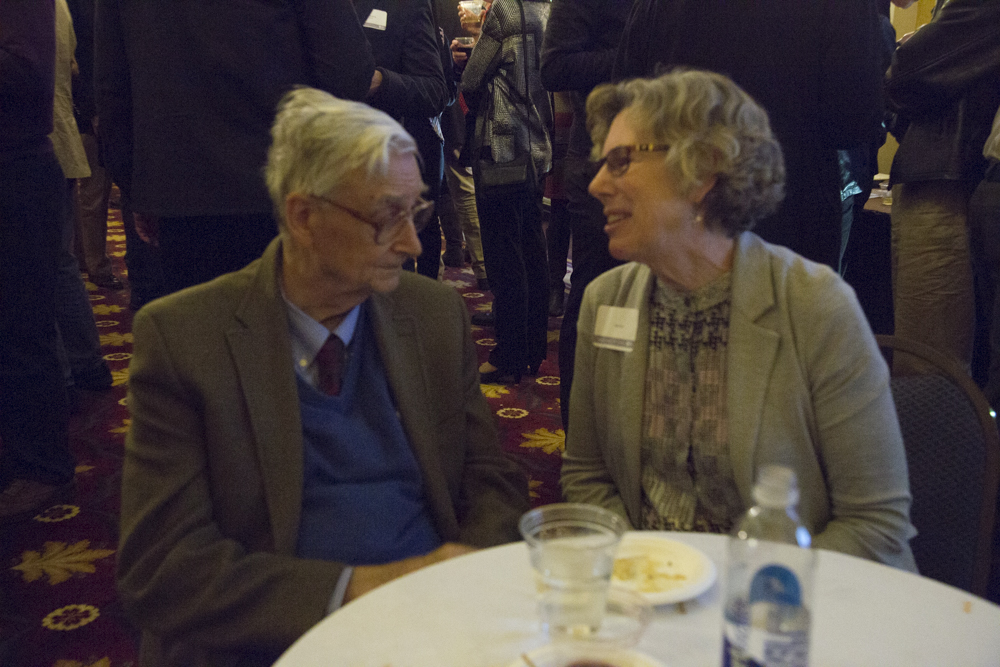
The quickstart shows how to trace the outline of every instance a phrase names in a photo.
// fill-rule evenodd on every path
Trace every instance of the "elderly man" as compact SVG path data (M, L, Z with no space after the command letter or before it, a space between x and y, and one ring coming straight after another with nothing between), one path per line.
M363 104L340 100L315 89L301 88L285 96L273 128L266 177L279 221L279 234L260 259L242 270L150 303L135 318L129 401L132 417L124 465L119 587L126 610L143 631L142 663L155 665L268 664L330 609L404 573L466 551L517 539L517 519L528 508L525 478L499 451L492 419L479 388L476 360L465 307L454 290L401 270L402 263L422 250L416 234L428 217L414 141L394 119Z

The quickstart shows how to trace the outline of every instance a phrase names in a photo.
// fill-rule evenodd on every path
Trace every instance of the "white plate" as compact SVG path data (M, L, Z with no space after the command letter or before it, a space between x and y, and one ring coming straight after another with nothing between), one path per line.
M677 603L697 597L709 589L716 580L717 572L714 562L700 550L681 542L653 535L638 533L629 533L624 538L617 551L612 583L642 593L652 605Z
M577 661L588 660L594 662L598 661L607 663L608 667L665 667L662 663L647 655L632 650L602 647L581 647L571 644L551 644L526 653L535 667L567 667ZM519 657L506 667L529 667L523 658Z

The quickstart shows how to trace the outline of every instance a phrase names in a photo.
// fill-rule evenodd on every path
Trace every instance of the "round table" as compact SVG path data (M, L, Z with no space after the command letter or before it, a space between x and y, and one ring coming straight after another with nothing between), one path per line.
M534 579L524 542L488 549L440 563L398 579L344 606L311 629L282 656L275 667L505 667L521 653L546 644L537 619ZM843 554L819 550L810 663L814 667L889 667L1000 666L1000 607L968 593L916 575ZM683 605L659 606L637 649L657 658L668 667L718 667L721 663L721 593L725 578L726 536L692 533L662 533L700 549L717 563L719 581L700 597Z

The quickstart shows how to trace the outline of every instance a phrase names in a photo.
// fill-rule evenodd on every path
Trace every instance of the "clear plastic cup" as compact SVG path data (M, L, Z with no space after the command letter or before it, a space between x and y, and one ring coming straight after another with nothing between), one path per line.
M461 7L475 16L479 16L483 9L483 3L479 0L463 0L458 3L460 7Z
M535 572L538 591L538 609L543 628L551 638L585 638L599 633L608 606L608 591L616 549L627 527L622 517L597 506L572 503L563 503L542 506L523 515L520 521L520 531L528 545L530 561Z

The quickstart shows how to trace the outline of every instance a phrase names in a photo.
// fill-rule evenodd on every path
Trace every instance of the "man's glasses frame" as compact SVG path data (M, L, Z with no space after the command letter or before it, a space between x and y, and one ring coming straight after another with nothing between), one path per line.
M595 162L599 171L602 166L607 166L609 173L614 177L622 177L628 170L630 165L634 158L633 154L641 152L660 152L669 150L671 145L663 144L638 144L634 145L621 145L609 150L605 156Z
M404 227L407 222L411 222L418 234L424 229L433 217L434 207L434 202L420 197L411 209L381 216L369 217L350 207L344 205L332 199L318 195L311 195L313 198L338 208L374 229L376 243L382 245L394 239Z

